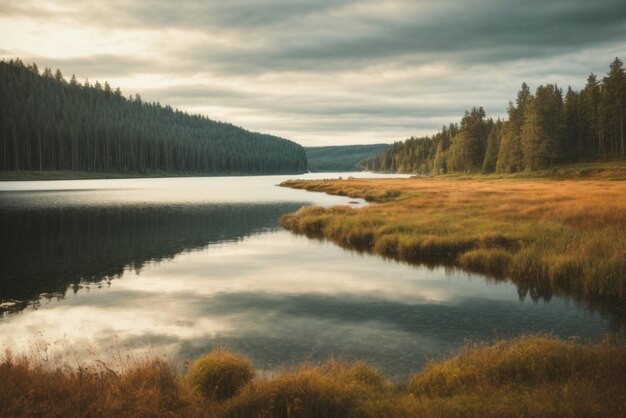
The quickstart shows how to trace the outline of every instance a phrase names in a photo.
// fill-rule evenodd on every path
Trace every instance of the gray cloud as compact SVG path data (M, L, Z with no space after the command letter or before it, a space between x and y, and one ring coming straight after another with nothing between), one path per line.
M53 68L67 69L65 76L71 75L71 73L81 74L92 80L99 79L103 80L109 77L113 77L131 75L134 73L148 73L154 71L155 67L152 60L144 59L131 56L126 56L110 54L99 54L95 55L65 58L59 58L39 56L34 56L26 57L29 61L46 63L44 65Z
M7 57L14 51L28 51L26 58L92 79L120 80L122 90L186 109L209 112L251 129L278 133L306 143L328 144L339 138L344 142L375 142L397 140L407 136L432 132L443 124L459 119L464 109L481 104L494 116L501 115L523 80L531 83L556 82L565 88L569 83L580 89L588 72L604 73L614 55L626 56L626 3L620 0L562 0L552 1L476 0L419 1L399 0L375 1L236 0L227 2L115 0L108 2L67 0L42 4L37 0L25 0L17 4L0 0L0 20L26 19L36 24L62 24L75 29L88 28L101 34L120 33L131 39L149 39L140 51L68 54L62 58L49 56L44 47L36 51L0 40L0 55ZM161 82L149 87L128 79L149 75L162 78Z

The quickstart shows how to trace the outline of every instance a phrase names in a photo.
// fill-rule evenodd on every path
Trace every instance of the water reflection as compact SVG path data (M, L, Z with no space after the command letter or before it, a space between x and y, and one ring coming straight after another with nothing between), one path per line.
M225 242L202 250L182 254L167 263L146 265L140 273L130 272L122 280L112 281L110 288L81 290L60 301L43 302L39 310L27 309L23 313L0 320L0 333L5 344L18 350L40 332L46 340L71 342L73 348L90 345L105 347L115 339L124 352L149 348L158 353L171 353L178 359L192 358L217 345L225 345L252 356L256 367L270 369L285 363L324 359L331 354L342 358L367 360L395 376L403 376L411 370L417 370L429 359L442 357L454 353L467 338L481 340L541 332L551 332L562 337L579 336L585 339L600 339L610 327L608 323L556 298L550 303L519 302L514 285L504 283L487 285L479 276L468 280L467 274L442 268L413 267L344 251L330 244L318 243L278 230L248 237L238 242Z
M76 291L81 284L103 282L120 276L128 269L140 270L146 262L156 262L171 258L180 253L223 241L238 240L246 236L277 227L277 220L282 215L310 203L313 193L274 186L290 177L286 176L260 176L256 177L220 177L10 182L0 182L0 313L16 312L31 304L37 305L41 300L63 297L69 289ZM325 205L346 204L347 198L316 193L315 203ZM355 206L366 204L363 200L356 199Z
M126 270L140 271L147 262L157 262L171 258L180 253L205 247L210 244L241 239L249 235L276 228L277 219L283 214L297 209L304 204L295 203L276 204L238 204L179 206L139 206L40 208L6 208L0 211L0 225L4 235L0 240L0 312L21 310L30 303L39 304L40 297L53 298L63 297L69 288L76 290L79 283L107 281L123 275Z
M482 340L546 332L559 336L598 340L618 325L620 316L603 317L556 295L549 301L520 299L516 285L441 267L416 267L342 249L332 244L300 237L276 228L278 217L305 204L347 204L350 199L273 187L282 178L181 179L100 184L82 181L81 186L48 183L23 186L24 191L0 192L0 301L7 315L0 319L1 346L15 351L28 350L39 337L59 353L105 351L112 344L124 353L151 351L170 355L179 360L192 358L220 344L248 354L258 368L270 370L285 363L325 359L331 354L342 358L367 360L393 376L403 377L428 361L455 353L466 339Z

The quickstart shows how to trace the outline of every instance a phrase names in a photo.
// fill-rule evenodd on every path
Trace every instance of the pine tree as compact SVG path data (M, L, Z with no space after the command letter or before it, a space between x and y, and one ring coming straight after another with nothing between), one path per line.
M584 156L583 147L583 127L581 103L581 95L569 87L565 97L564 108L564 116L565 130L563 138L563 161L572 162L581 160Z
M487 141L487 147L485 153L481 172L486 173L492 173L496 171L496 168L500 145L501 134L503 127L502 121L499 118L490 131Z
M526 170L534 170L551 166L557 161L561 159L562 152L563 120L563 106L561 93L557 86L550 84L538 87L535 95L527 105L521 136L524 165Z
M504 125L502 134L498 160L496 167L496 172L515 172L520 171L524 168L523 159L521 133L525 117L526 108L533 97L527 84L524 82L517 96L516 105L509 103L508 114L509 118L508 122Z
M453 170L466 172L477 171L481 169L484 158L484 153L486 146L488 130L483 107L475 108L466 113L461 122L460 132L452 139L450 150L450 166Z
M610 64L609 72L603 81L603 86L601 98L601 104L604 111L602 122L602 131L607 142L608 148L603 150L606 156L607 152L613 155L618 154L622 160L625 158L625 136L626 102L626 78L622 61L616 57L614 61Z
M55 80L60 83L65 84L65 81L60 70L58 69L57 69L54 76Z

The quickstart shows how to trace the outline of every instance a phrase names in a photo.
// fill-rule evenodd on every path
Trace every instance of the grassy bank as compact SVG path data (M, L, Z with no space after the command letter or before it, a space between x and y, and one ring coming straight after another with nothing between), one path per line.
M325 238L345 247L374 253L414 263L451 265L499 278L511 278L523 294L548 298L554 293L572 296L588 302L598 301L624 307L626 300L626 182L607 180L492 179L479 177L468 179L419 178L399 179L304 181L288 181L283 186L361 198L380 203L360 209L345 207L307 207L281 218L281 224L289 230L312 237Z
M303 365L268 376L259 375L244 357L221 350L214 351L192 362L184 376L178 376L170 365L160 360L151 360L126 366L117 371L102 364L78 367L56 366L8 357L0 362L0 416L101 417L119 416L254 417L498 417L506 416L527 417L617 417L626 415L626 344L608 340L593 347L541 337L534 337L510 341L500 341L490 345L468 346L456 357L430 365L401 385L392 384L378 371L363 363L347 363L331 360L319 365Z

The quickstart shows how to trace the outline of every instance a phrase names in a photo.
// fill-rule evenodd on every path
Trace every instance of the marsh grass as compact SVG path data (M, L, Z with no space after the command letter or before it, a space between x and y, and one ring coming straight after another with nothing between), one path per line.
M331 360L319 365L311 365L305 364L295 369L282 372L270 379L259 380L248 385L238 397L234 398L225 405L224 415L228 417L329 417L376 417L389 407L390 400L396 395L394 388L379 372L363 363L352 364Z
M141 417L192 416L203 416L205 410L210 411L203 399L187 388L178 377L169 364L159 359L149 360L126 367L123 372L117 373L106 365L72 368L64 365L56 366L45 364L26 358L14 358L7 355L0 364L0 416L7 417L118 417L137 416Z
M223 400L228 399L236 395L254 376L254 371L248 359L240 355L232 353L220 348L218 348L209 353L204 355L193 361L190 365L185 378L191 387L210 399L219 400Z
M500 278L508 277L517 284L547 298L556 293L588 300L603 300L622 304L626 302L626 182L598 179L584 180L506 179L474 178L464 179L412 178L406 179L287 181L282 186L366 199L377 203L357 210L347 207L306 207L281 219L281 225L294 232L330 240L344 247L371 252L399 260L430 265L445 264Z
M560 417L597 416L625 416L626 382L622 377L626 367L626 353L623 346L607 341L593 347L542 337L535 337L504 341L498 341L491 345L466 346L459 355L451 359L429 365L420 373L411 378L406 390L423 401L427 411L435 416L442 412L447 416L556 416Z
M185 375L177 374L171 365L159 358L126 365L105 365L73 368L62 365L41 364L38 360L7 355L0 361L0 417L46 416L53 417L309 417L500 417L504 416L617 417L626 415L626 344L613 339L591 346L539 336L484 344L466 345L456 357L430 364L403 384L392 383L377 370L362 362L350 363L331 359L319 364L306 363L296 367L237 381L229 396L217 397L211 392L198 391L191 376L197 372L193 364ZM241 376L242 366L248 371L249 362L239 355L218 349L201 357L193 363L208 366L213 381L232 382L232 376Z

